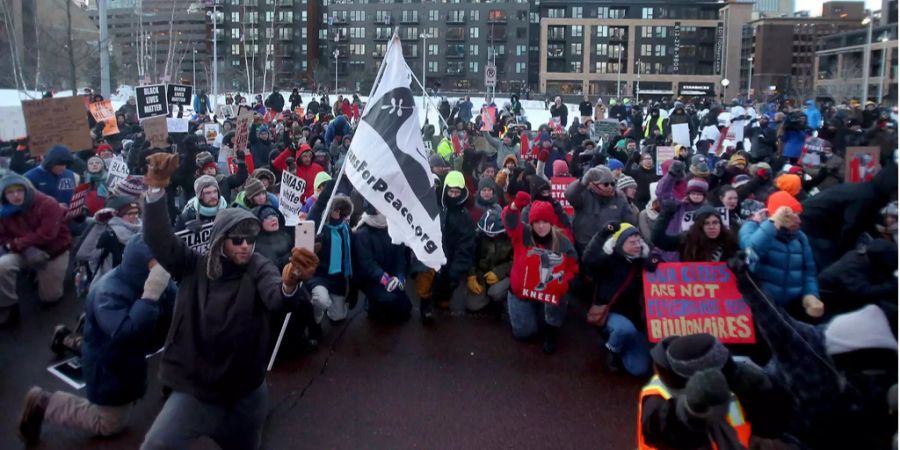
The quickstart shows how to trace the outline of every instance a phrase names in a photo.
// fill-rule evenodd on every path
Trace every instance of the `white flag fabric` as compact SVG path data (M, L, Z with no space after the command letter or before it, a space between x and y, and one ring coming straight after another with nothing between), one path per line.
M395 36L389 45L383 62L382 75L363 113L349 149L344 169L346 175L358 192L387 218L389 235L394 243L401 243L411 248L419 261L436 271L447 262L443 252L440 213L432 175L420 131L417 110L410 87L411 72L403 57L399 39Z

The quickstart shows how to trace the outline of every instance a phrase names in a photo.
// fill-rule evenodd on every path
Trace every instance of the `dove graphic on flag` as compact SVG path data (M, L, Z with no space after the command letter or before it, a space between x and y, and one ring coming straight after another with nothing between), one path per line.
M411 72L403 57L399 38L395 35L386 51L379 78L363 113L349 149L344 170L346 175L358 192L387 218L389 235L394 243L402 243L411 248L422 263L436 270L447 262L442 247L440 212L435 192L434 179L428 163L424 143L420 133L417 109L410 88Z

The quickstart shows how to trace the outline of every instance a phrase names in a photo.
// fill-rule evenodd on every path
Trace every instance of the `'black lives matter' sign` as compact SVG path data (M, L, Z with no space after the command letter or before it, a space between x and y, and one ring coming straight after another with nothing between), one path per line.
M139 119L142 119L159 116L165 116L169 113L165 85L161 84L155 85L140 86L136 88L136 94L137 112Z
M192 85L167 84L167 100L170 105L186 105L190 104L192 96Z

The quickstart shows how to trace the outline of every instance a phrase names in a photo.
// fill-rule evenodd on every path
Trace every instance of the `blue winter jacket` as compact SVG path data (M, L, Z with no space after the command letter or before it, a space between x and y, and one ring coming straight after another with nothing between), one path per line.
M153 258L141 233L131 238L125 248L121 265L101 277L90 291L86 300L82 364L88 400L95 404L107 406L121 406L132 402L144 396L147 385L147 364L145 355L154 350L153 344L157 322L162 310L174 302L174 291L170 287L159 301L141 300L144 282L149 274L148 262Z
M803 147L805 143L806 137L805 133L803 131L795 130L786 130L782 138L783 144L783 156L791 158L799 158L802 152Z
M51 172L52 166L64 164L69 166L73 161L73 157L69 149L62 145L56 145L51 148L45 156L41 165L26 172L24 176L30 180L37 190L53 198L58 202L68 204L71 200L75 190L76 184L75 176L73 172L67 168L62 174L58 176Z
M350 124L345 116L340 115L333 119L326 129L325 138L326 145L330 146L333 141L338 135L341 139L345 136L351 135L352 130Z
M822 117L820 111L816 108L815 103L811 101L806 101L807 107L804 112L807 118L807 123L810 128L814 130L821 128L822 124Z
M787 241L780 237L772 221L767 220L759 224L753 221L746 222L741 228L739 234L741 249L750 252L751 263L750 271L770 297L781 306L800 300L803 296L809 294L819 297L816 267L807 237L802 231L798 231L797 235Z

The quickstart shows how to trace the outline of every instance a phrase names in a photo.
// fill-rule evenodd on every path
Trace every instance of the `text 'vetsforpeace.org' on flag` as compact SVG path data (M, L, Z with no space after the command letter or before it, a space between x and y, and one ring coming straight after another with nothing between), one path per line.
M386 217L389 235L394 243L403 243L412 249L419 260L430 268L437 269L447 262L443 251L439 209L432 175L420 132L417 111L410 88L411 73L402 55L399 39L395 36L388 48L383 62L382 75L364 111L348 152L344 172L359 193Z

